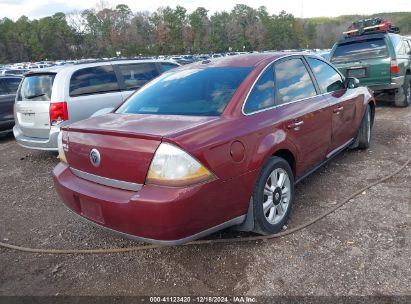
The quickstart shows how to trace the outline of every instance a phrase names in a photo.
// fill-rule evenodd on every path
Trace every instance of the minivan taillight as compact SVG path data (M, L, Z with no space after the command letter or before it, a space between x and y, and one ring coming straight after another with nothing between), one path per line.
M399 68L397 60L392 60L391 63L391 69L390 67L391 74L398 74L399 72Z
M49 113L50 119L50 123L52 126L60 124L63 121L68 120L68 116L67 103L65 102L58 102L56 103L50 103L50 108Z

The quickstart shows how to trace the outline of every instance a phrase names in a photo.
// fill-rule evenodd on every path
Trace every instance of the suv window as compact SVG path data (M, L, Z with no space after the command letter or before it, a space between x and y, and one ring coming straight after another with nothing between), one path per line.
M317 80L319 86L322 93L332 92L340 90L345 88L343 79L339 73L332 67L328 64L320 60L313 58L308 57L307 60Z
M272 65L263 73L254 86L248 98L244 107L244 113L250 113L274 106L275 105L274 76Z
M222 68L192 68L163 74L155 79L131 96L117 111L117 113L151 114L166 115L187 115L210 116L217 116L222 113L236 90L252 69L249 67L226 67Z
M396 54L403 55L405 54L405 50L402 38L398 35L391 35L392 40L395 50Z
M19 78L4 78L3 80L10 93L14 93L17 92L18 87L21 81L21 79Z
M331 62L339 62L360 60L362 59L381 58L388 57L388 49L385 42L383 38L377 38L373 39L370 39L358 41L353 41L339 44L336 48L331 58Z
M4 87L3 86L2 80L0 78L0 95L4 95L8 94L8 93Z
M164 63L160 63L161 68L163 72L170 70L174 68L178 67L178 65L170 63L162 62Z
M405 53L408 54L410 54L411 50L411 42L408 40L404 40L405 49Z
M74 97L77 96L95 94L117 91L119 91L119 85L112 66L110 65L103 66L86 68L84 68L79 70L73 73L70 82L70 96Z
M301 59L289 59L275 64L275 74L276 84L278 95L277 99L279 104L287 103L293 101L297 100L311 97L316 95L316 91L310 75Z
M52 89L53 84L56 74L30 74L24 78L20 87L17 93L17 101L27 100L48 101L51 99Z
M157 69L156 64L152 63L138 63L136 64L132 64L118 65L120 72L124 79L126 90L133 90L141 88L144 84L151 80L159 75L159 73Z

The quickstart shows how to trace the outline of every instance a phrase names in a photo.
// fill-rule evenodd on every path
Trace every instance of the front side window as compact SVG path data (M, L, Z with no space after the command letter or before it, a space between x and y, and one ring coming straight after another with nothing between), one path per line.
M345 88L343 79L339 73L336 70L326 63L320 60L313 58L308 57L307 60L317 80L322 93L332 92L340 90Z
M126 64L118 66L121 74L122 74L125 84L125 90L133 90L141 88L146 83L159 75L159 73L154 63L139 63L135 64Z
M311 97L316 95L316 91L310 75L307 70L302 60L297 58L298 59L291 59L280 62L275 64L275 74L277 93L278 93L277 100L279 104L283 104L297 100Z
M223 68L194 68L168 72L160 76L145 86L128 99L117 111L117 113L151 114L166 115L187 115L210 116L217 116L222 113L236 90L252 69L249 67L225 67Z
M378 38L374 39L370 39L358 41L353 41L339 44L334 51L332 55L331 62L346 62L360 60L376 58L383 58L388 57L388 49L385 42L383 38Z
M107 65L105 66L93 67L81 69L73 73L70 82L70 96L74 97L84 95L104 93L109 92L118 91L119 87L117 79L113 70L112 66Z
M248 114L249 113L255 112L271 107L275 105L274 76L272 66L271 66L263 73L254 86L250 94L247 99L246 103L244 107L244 113Z

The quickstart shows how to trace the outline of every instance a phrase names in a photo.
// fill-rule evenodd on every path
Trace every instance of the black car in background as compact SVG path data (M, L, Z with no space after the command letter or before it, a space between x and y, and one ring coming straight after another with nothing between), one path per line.
M0 135L2 135L11 132L14 125L13 107L17 90L22 78L18 76L0 76Z

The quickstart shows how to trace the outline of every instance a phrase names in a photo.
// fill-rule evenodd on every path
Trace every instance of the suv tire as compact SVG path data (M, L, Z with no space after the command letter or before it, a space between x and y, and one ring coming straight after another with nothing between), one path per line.
M403 86L399 89L401 91L395 94L395 106L398 107L407 107L410 105L411 101L411 76L410 74L406 74Z
M272 234L279 232L287 221L291 210L294 199L294 177L290 165L283 158L277 157L271 157L263 167L259 175L253 192L253 196L254 232L265 235Z

